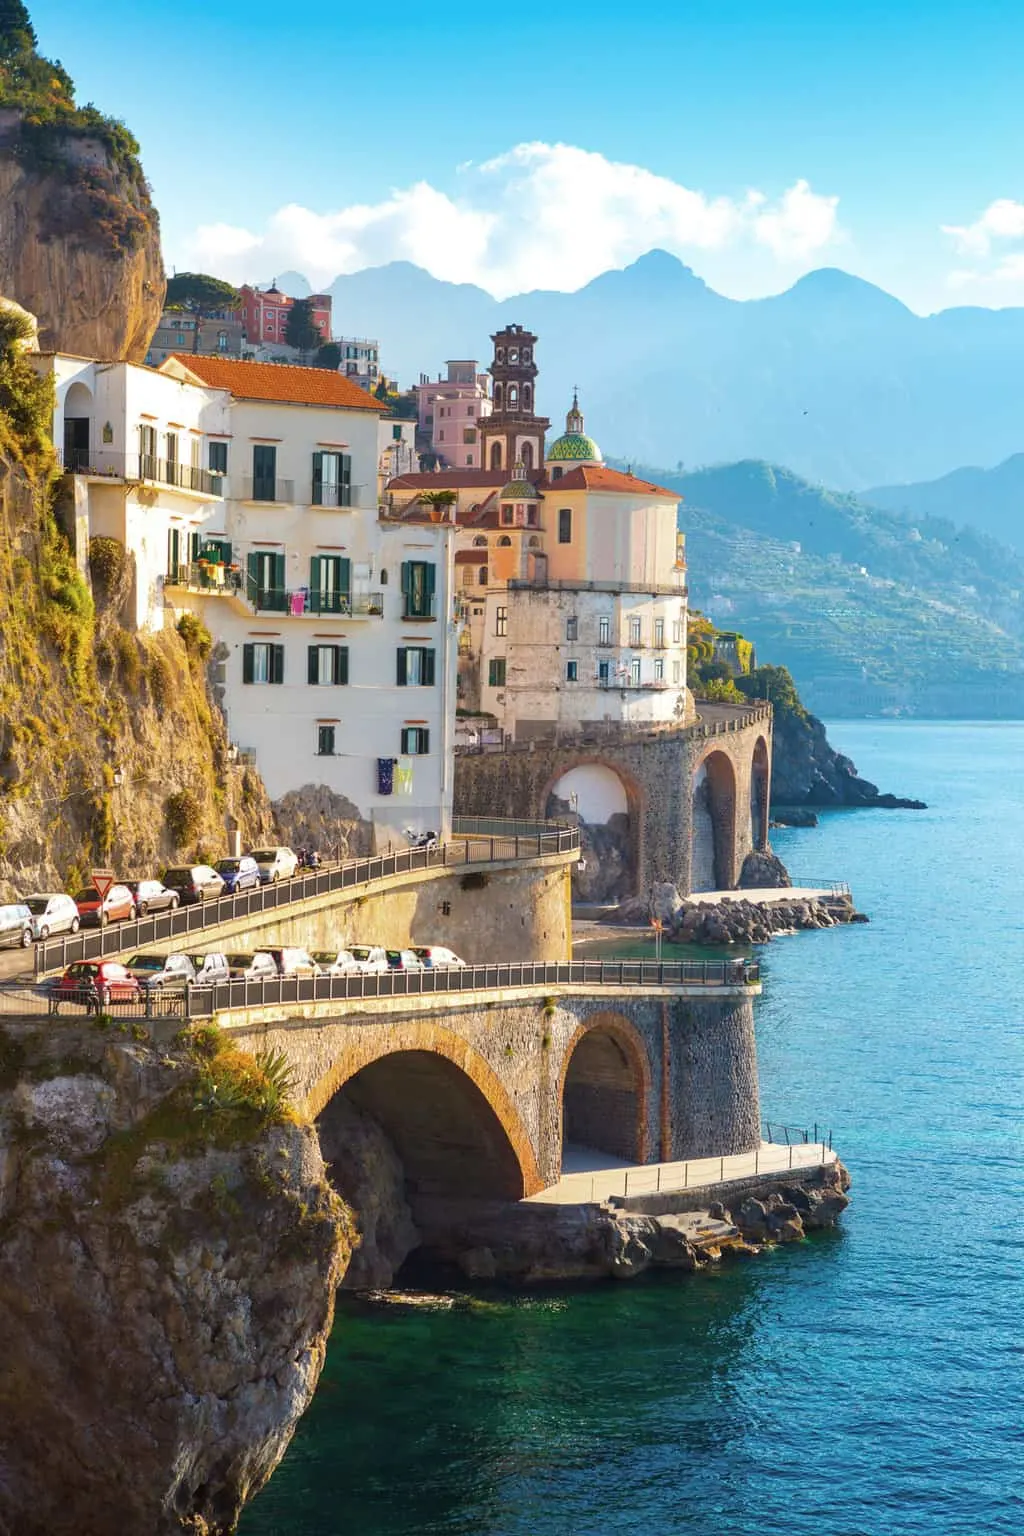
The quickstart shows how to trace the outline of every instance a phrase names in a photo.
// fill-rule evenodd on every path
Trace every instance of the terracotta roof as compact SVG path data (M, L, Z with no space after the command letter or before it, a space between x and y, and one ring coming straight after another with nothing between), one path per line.
M488 552L485 548L476 548L468 550L457 551L454 558L455 566L487 564Z
M553 495L562 490L586 490L625 493L669 498L677 502L682 500L681 494L629 474L602 466L582 466L567 472L554 482L545 482L544 491Z
M503 470L490 471L482 469L443 469L432 472L409 473L395 477L389 483L389 489L427 490L489 488L500 489L508 482L508 472ZM543 471L536 470L527 472L527 477L534 485L543 482Z
M175 361L206 385L230 391L235 398L384 412L389 408L345 377L332 370L281 364L242 361L212 356L174 353L167 361Z

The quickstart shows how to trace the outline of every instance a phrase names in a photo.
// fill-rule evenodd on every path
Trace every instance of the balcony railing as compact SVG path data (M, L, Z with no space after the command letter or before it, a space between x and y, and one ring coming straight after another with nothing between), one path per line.
M245 579L241 571L224 565L212 565L208 563L191 562L180 564L169 571L165 579L166 584L213 593L232 595L241 592Z
M317 591L306 587L291 589L261 586L247 576L246 581L246 595L256 612L284 613L293 616L335 616L339 617L382 616L384 597L383 592L364 592L342 593Z
M68 473L170 486L213 497L222 497L224 492L224 477L186 462L164 459L148 454L124 454L105 449L92 450L72 449L62 455L62 466Z
M242 477L242 500L282 504L294 504L294 481L280 478L281 477Z
M409 594L403 594L403 607L402 616L403 620L426 619L433 619L437 617L437 598L436 593L418 600L411 598Z

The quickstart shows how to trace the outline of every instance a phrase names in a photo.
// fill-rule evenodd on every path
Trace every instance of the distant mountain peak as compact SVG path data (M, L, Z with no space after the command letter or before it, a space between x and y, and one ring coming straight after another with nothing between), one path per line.
M878 286L836 267L826 267L813 270L803 275L787 290L776 298L785 299L813 300L820 304L855 303L862 308L868 303L891 312L900 311L912 317L912 312L899 300Z

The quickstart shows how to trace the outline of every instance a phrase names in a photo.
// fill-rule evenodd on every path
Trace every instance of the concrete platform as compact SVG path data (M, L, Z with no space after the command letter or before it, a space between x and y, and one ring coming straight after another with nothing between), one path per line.
M785 887L759 888L693 892L684 899L689 903L702 904L716 904L724 900L736 902L745 901L757 905L773 905L785 902L812 900L831 900L841 893L834 887L791 886Z
M754 1151L720 1158L708 1158L660 1164L632 1165L594 1149L568 1146L563 1157L563 1174L558 1183L530 1197L528 1203L555 1204L582 1204L605 1200L612 1196L632 1196L724 1184L765 1174L818 1167L838 1160L836 1153L821 1143L791 1145L763 1142Z

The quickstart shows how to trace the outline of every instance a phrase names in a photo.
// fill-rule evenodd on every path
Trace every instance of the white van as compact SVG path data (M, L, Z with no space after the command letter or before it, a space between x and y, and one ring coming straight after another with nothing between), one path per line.
M76 903L70 895L58 893L31 894L23 899L30 913L33 938L43 940L54 934L66 933L75 934L80 930L80 918Z
M254 850L251 856L257 865L261 884L269 884L293 877L298 869L298 857L291 848L283 846L269 846L258 850Z

